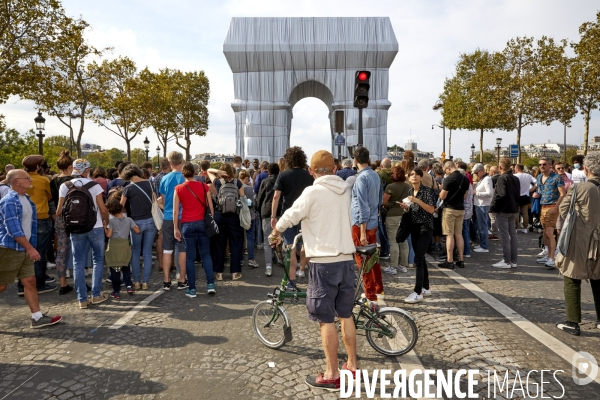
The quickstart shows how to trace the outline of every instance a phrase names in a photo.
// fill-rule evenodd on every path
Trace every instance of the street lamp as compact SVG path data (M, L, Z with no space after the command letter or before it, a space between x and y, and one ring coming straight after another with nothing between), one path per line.
M475 157L474 155L475 147L474 142L471 147L471 162L474 162Z
M41 112L38 112L38 116L34 119L36 125L36 129L40 132L36 135L38 138L38 150L39 154L43 156L43 139L45 136L42 132L45 128L45 119L42 115Z
M146 156L146 161L150 160L149 159L149 143L150 143L147 137L146 137L143 143L144 143Z
M157 171L160 167L160 146L157 146L156 150L157 152Z
M436 124L432 124L432 130L433 130L435 126L439 126L438 127L443 129L443 148L442 157L442 161L444 161L446 153L445 152L445 126L441 126Z
M499 166L500 158L500 154L502 138L497 138L496 141L497 147L496 145L497 155L497 162Z

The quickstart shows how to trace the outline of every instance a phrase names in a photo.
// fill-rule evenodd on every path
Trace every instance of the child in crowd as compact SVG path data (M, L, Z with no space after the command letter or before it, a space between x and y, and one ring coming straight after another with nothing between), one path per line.
M246 231L246 237L248 257L248 265L253 268L258 268L259 266L255 259L255 246L256 231L260 220L255 210L256 208L255 194L253 188L250 184L250 176L249 172L245 170L241 170L238 177L243 185L244 192L247 198L251 215L252 216L250 229Z
M105 255L105 265L110 267L111 278L113 289L111 296L116 299L120 299L121 275L122 271L124 280L128 294L134 294L133 284L131 280L131 273L129 265L132 252L129 237L131 229L138 235L141 231L132 219L123 215L123 207L120 202L116 197L109 197L105 207L112 216L108 224L104 224L105 235L109 240Z

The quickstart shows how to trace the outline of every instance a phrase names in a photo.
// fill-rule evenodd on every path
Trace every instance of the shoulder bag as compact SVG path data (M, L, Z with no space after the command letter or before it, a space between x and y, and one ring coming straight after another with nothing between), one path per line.
M557 249L563 256L567 254L568 249L571 236L573 231L577 216L575 210L575 204L577 196L577 183L573 184L571 201L569 207L568 213L566 217L561 231L557 243Z
M164 214L156 200L156 194L152 189L152 200L142 188L135 184L136 183L131 182L131 184L140 190L147 198L151 203L151 211L152 215L155 225L158 230L162 229Z
M210 238L214 236L219 234L219 229L209 209L207 201L203 204L196 194L189 188L187 184L184 183L184 185L190 192L200 203L205 209L204 221L205 223L205 231L208 237ZM208 194L205 190L205 199Z

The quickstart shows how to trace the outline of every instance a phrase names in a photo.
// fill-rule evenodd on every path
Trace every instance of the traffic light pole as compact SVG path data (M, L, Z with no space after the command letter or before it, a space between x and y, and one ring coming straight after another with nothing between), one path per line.
M358 129L358 146L363 146L363 108L359 108L359 112Z

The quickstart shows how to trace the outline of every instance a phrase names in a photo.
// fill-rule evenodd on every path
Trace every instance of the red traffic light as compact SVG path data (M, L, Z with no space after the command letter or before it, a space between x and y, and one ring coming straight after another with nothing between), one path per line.
M367 73L368 72L362 71L358 73L358 80L362 81L366 81L369 77Z

